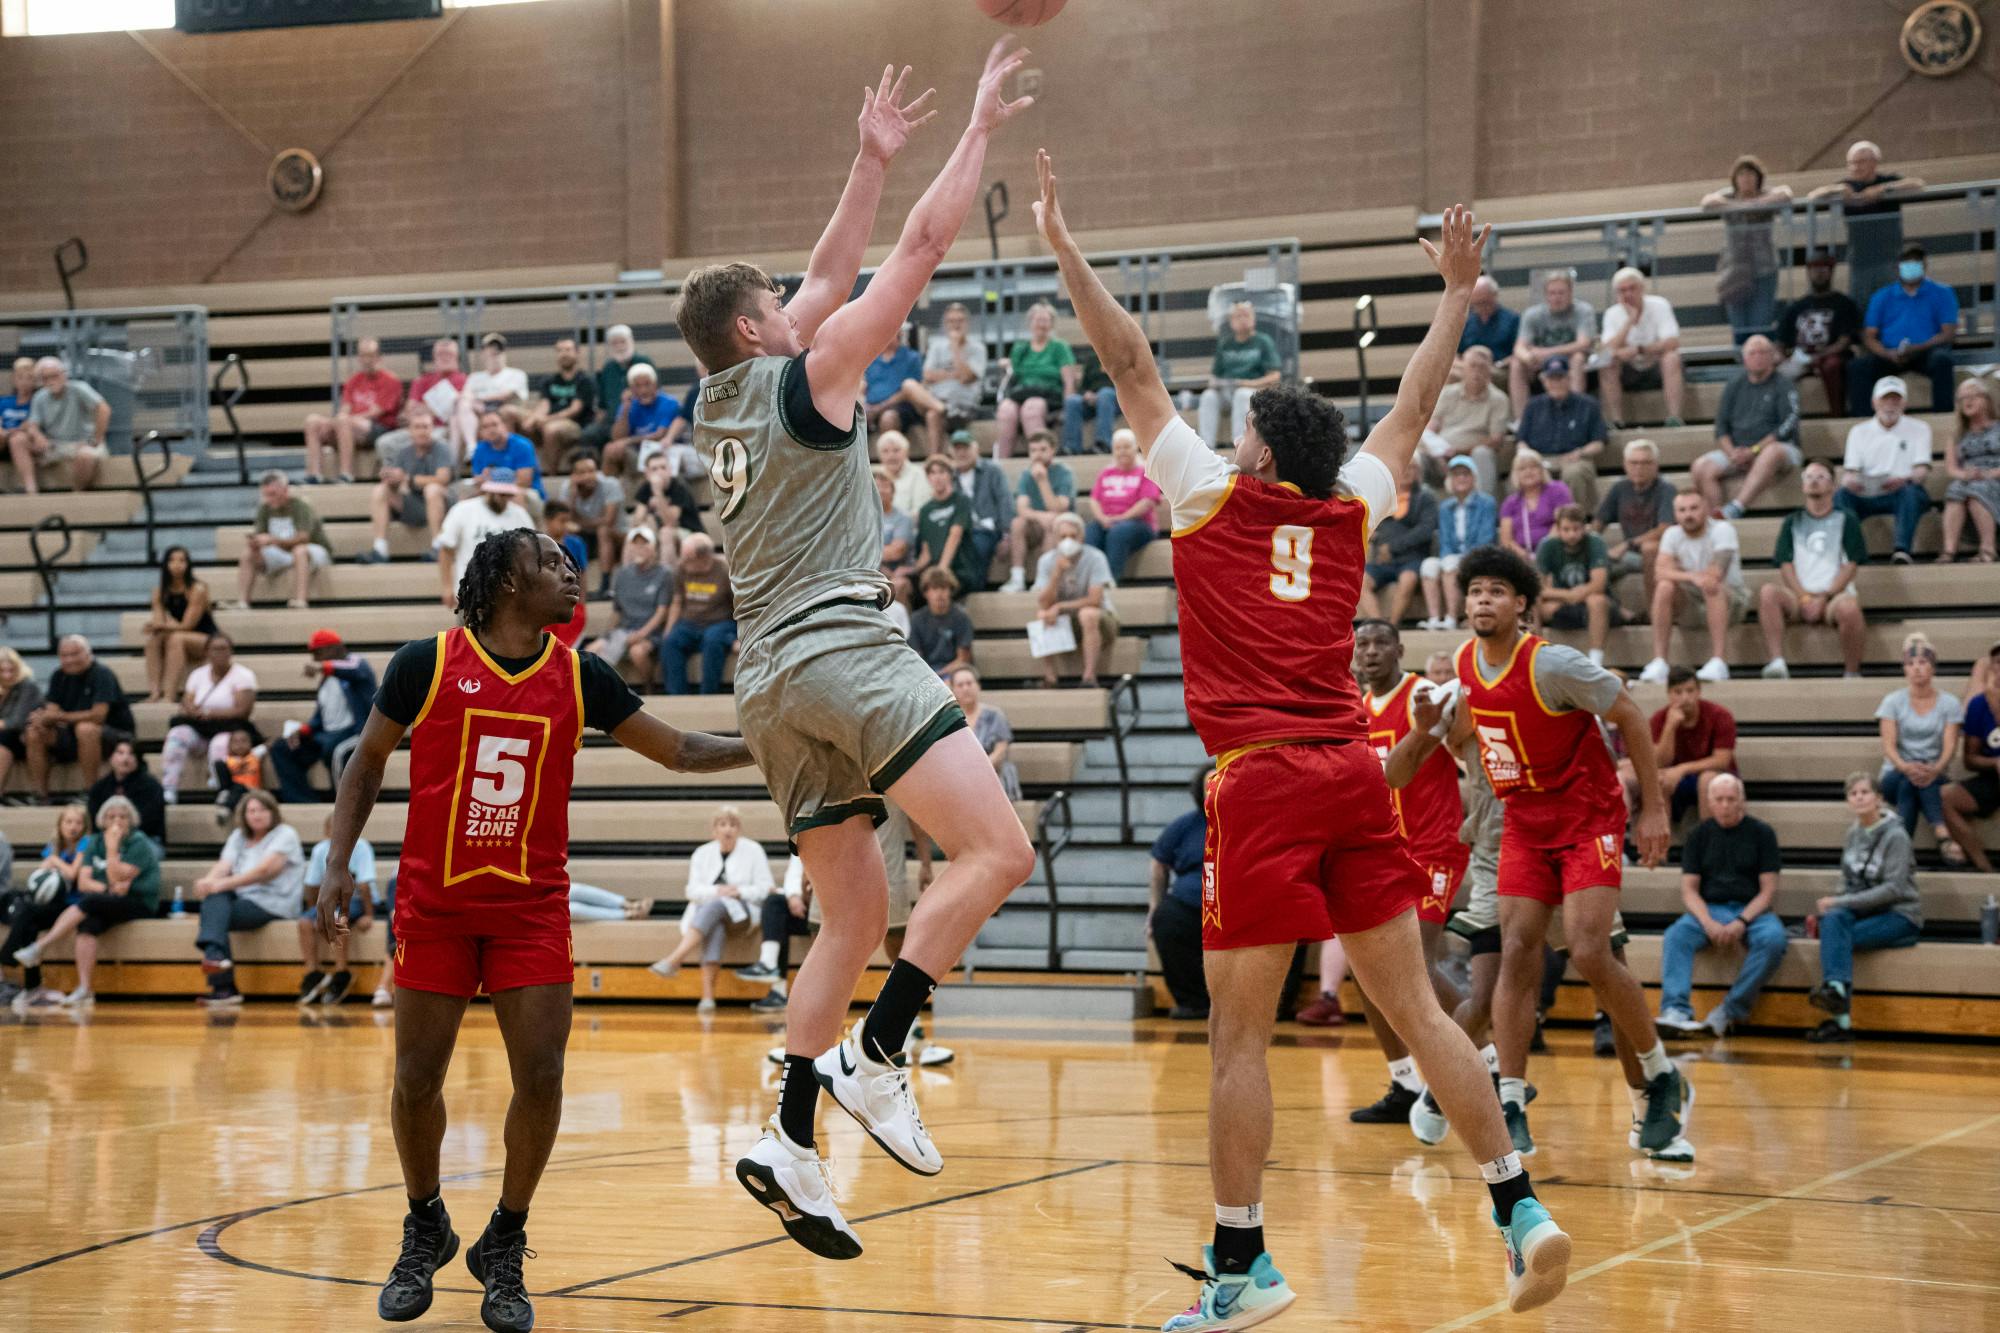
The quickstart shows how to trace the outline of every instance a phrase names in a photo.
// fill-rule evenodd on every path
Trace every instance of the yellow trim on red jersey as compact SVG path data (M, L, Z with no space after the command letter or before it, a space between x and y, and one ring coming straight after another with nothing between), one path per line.
M585 726L584 719L584 704L581 680L580 657L574 647L568 650L571 662L572 682L576 708L576 727L575 750L580 751L583 744Z
M411 724L412 729L424 721L437 698L443 677L448 637L451 631L440 631L436 637L436 649L433 676L423 705Z
M462 631L472 649L489 670L510 686L518 685L535 674L549 661L558 642L553 635L545 633L542 652L533 663L517 674L511 674L502 669L486 651L469 629Z
M1481 658L1478 654L1477 640L1469 641L1467 646L1472 648L1475 654L1472 663L1476 683L1488 689L1497 689L1507 678L1515 666L1522 648L1532 641L1539 643L1531 634L1520 634L1517 639L1506 662L1498 674L1489 681L1480 669Z
M1380 697L1380 707L1377 703L1377 696L1363 690L1364 703L1372 716L1380 717L1399 692L1409 689L1416 678L1416 672L1406 672L1403 676L1388 693ZM1413 693L1406 697L1406 712L1413 718Z
M1216 758L1216 770L1218 774L1237 760L1248 754L1267 749L1298 744L1307 744L1320 743L1312 738L1281 738L1254 742L1226 751Z
M1551 707L1540 693L1535 677L1534 666L1535 657L1546 644L1538 640L1528 663L1528 681L1532 695L1545 714L1555 718L1563 715Z
M1177 538L1193 534L1215 517L1232 496L1242 473L1233 471L1224 487L1221 495L1204 515L1191 524L1170 533L1170 538Z

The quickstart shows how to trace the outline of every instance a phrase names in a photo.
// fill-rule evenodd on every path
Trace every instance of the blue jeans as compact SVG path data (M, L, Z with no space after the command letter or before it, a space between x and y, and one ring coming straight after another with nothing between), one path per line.
M1740 347L1750 336L1770 333L1775 317L1778 275L1774 273L1756 278L1751 289L1738 300L1723 303L1736 345Z
M232 958L229 936L231 932L253 930L281 918L253 902L240 898L235 891L226 891L203 898L199 905L199 926L195 944L207 958L226 959Z
M724 693L724 670L729 653L737 638L737 626L733 620L718 621L705 627L681 619L663 636L661 656L663 661L666 689L669 694L683 695L692 693L688 678L687 658L698 651L701 656L701 692L704 696Z
M1060 439L1062 453L1073 455L1084 453L1083 428L1087 407L1084 394L1069 394L1064 396ZM1108 386L1090 393L1094 401L1096 418L1095 443L1099 452L1108 451L1119 409L1115 389Z
M1932 387L1932 411L1949 411L1953 402L1954 386L1954 361L1949 349L1934 348L1915 364L1900 367L1892 362L1866 354L1856 356L1848 369L1847 384L1850 414L1859 417L1871 416L1873 388L1880 377L1894 375L1908 379L1920 374L1928 378Z
M1899 912L1883 910L1870 915L1858 916L1846 909L1834 909L1819 917L1821 974L1824 981L1840 983L1851 991L1854 953L1913 946L1917 941L1920 930Z
M1894 546L1897 551L1912 552L1919 523L1930 507L1930 497L1922 486L1907 484L1892 493L1872 496L1859 495L1843 487L1835 491L1836 505L1861 519L1883 515L1894 515Z
M304 735L295 749L282 739L272 741L269 747L269 758L279 780L279 796L283 802L312 803L318 798L308 778L314 763L330 758L339 744L360 731L358 727L335 733Z
M1735 980L1719 1008L1732 1023L1746 1021L1764 984L1782 961L1788 944L1785 929L1775 914L1767 912L1749 921L1744 941L1745 957ZM1693 913L1684 913L1665 933L1662 949L1662 985L1661 1012L1691 1013L1690 1000L1691 977L1695 954L1711 945L1706 933ZM1742 904L1710 904L1709 915L1719 923L1726 924L1737 919L1744 909Z
M1004 529L974 528L967 533L966 539L976 559L978 582L976 586L966 586L961 588L961 595L984 591L994 554L999 545Z
M1113 580L1122 579L1125 566L1130 557L1151 542L1157 534L1151 520L1116 520L1108 528L1095 522L1086 523L1086 543L1105 552Z
M1893 801L1906 831L1914 837L1917 827L1919 811L1934 829L1944 824L1942 793L1950 779L1942 776L1927 786L1919 787L1901 772L1885 766L1880 776L1879 787L1883 796Z

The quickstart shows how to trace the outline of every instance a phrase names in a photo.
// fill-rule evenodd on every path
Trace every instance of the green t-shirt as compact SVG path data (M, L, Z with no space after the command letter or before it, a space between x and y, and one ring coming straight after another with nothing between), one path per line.
M1249 340L1239 342L1231 335L1226 335L1218 342L1210 373L1216 378L1235 381L1254 380L1282 368L1282 361L1276 343L1268 334L1258 331Z
M1060 339L1052 338L1040 351L1035 351L1027 340L1016 341L1009 353L1014 383L1024 388L1040 388L1059 393L1062 387L1061 368L1075 363L1076 359L1070 346Z
M1565 545L1558 537L1551 535L1543 540L1537 549L1537 566L1554 586L1566 589L1581 587L1588 582L1592 570L1609 567L1608 549L1600 536L1586 532L1583 542L1573 547Z
M294 495L282 506L274 508L260 501L253 526L255 532L268 534L282 541L288 541L300 535L306 536L310 543L330 548L330 542L321 520L311 505L301 497Z
M134 830L121 845L120 859L137 870L137 875L128 890L129 895L144 903L149 911L156 911L159 903L161 871L158 849L147 835ZM102 833L92 835L85 844L85 853L93 876L101 885L108 885L107 858Z
M1076 485L1073 473L1067 466L1059 462L1051 462L1048 469L1049 488L1058 496L1074 501L1076 494ZM1045 511L1047 507L1043 500L1042 490L1031 473L1024 470L1019 479L1016 488L1016 494L1027 499L1032 510Z
M970 538L975 521L971 500L955 487L951 495L941 500L932 496L918 510L917 523L919 543L932 560L941 557L953 526L962 527L965 531L950 569L961 584L961 595L984 587L983 571L978 569L978 557Z

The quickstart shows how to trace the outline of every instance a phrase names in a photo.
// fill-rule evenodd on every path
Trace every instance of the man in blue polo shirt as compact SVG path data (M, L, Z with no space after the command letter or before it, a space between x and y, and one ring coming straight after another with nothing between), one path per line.
M1481 275L1474 286L1470 308L1457 348L1460 358L1473 345L1482 345L1490 350L1496 368L1505 368L1519 334L1520 315L1501 306L1499 288L1493 277Z
M1954 393L1952 346L1958 331L1959 306L1953 289L1926 276L1926 252L1920 244L1904 246L1898 265L1898 282L1875 292L1868 303L1862 334L1863 355L1855 359L1848 381L1849 413L1857 417L1870 413L1870 394L1877 379L1886 376L1926 374L1932 383L1931 411L1948 411Z

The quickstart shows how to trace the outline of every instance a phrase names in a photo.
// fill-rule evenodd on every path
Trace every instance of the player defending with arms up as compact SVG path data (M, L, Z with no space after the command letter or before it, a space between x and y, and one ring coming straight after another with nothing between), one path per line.
M737 1167L739 1181L802 1245L825 1258L855 1259L862 1247L835 1204L815 1146L815 1102L822 1087L903 1167L928 1177L944 1165L918 1115L899 1056L923 1003L990 916L1032 869L1033 850L959 704L883 614L891 589L881 573L880 506L855 391L866 366L894 337L956 237L978 190L989 135L1032 100L1007 101L1001 87L1022 63L1003 38L989 54L966 131L862 296L848 304L889 158L910 128L886 83L862 115L863 155L801 289L787 306L774 282L751 264L716 265L688 275L676 314L681 333L709 374L699 389L694 431L729 543L741 641L735 688L741 726L780 807L821 906L823 926L790 992L784 1080L770 1128ZM873 827L885 818L884 793L942 845L950 862L912 911L901 951L867 1017L843 1038L841 1030L856 984L886 932L887 874ZM870 114L892 117L877 131Z
M1147 447L1146 470L1171 502L1187 709L1218 770L1209 782L1203 918L1205 964L1212 1001L1210 1137L1217 1224L1193 1307L1164 1324L1171 1333L1247 1328L1279 1313L1294 1297L1263 1246L1261 1177L1274 1126L1266 1050L1295 943L1340 935L1358 980L1406 1042L1481 1166L1507 1249L1509 1306L1522 1311L1551 1301L1563 1287L1572 1244L1536 1198L1512 1148L1482 1060L1433 997L1414 912L1428 884L1403 846L1352 669L1353 621L1371 529L1395 505L1395 479L1407 467L1451 364L1486 239L1463 208L1446 212L1439 246L1424 245L1447 285L1432 327L1407 369L1395 406L1351 462L1342 418L1325 399L1297 388L1267 388L1255 394L1230 467L1174 411L1143 332L1096 278L1062 220L1051 163L1041 154L1037 224L1056 255L1084 332L1115 382L1126 417Z

